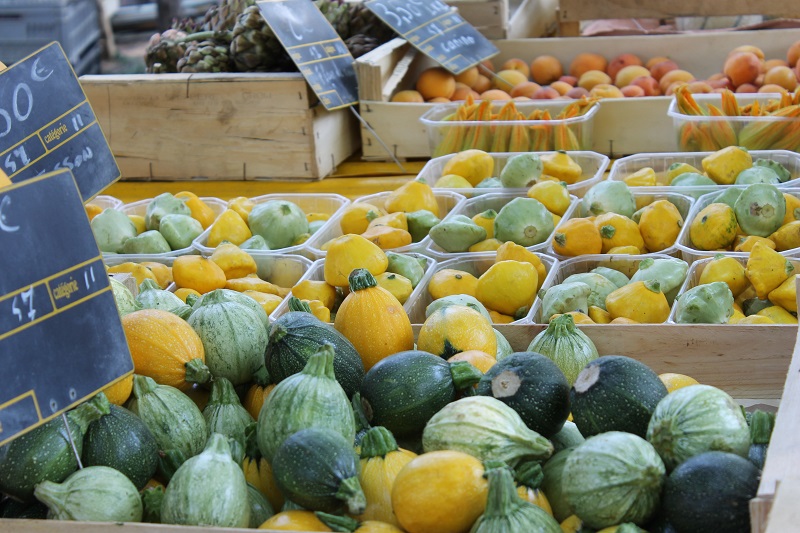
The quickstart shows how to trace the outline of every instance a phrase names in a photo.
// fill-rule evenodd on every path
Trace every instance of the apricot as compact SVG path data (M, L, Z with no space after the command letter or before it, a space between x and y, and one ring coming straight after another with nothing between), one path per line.
M550 87L543 87L535 92L531 97L532 100L555 99L561 96L556 90Z
M475 85L472 86L472 89L479 93L483 93L491 88L491 82L488 77L483 75L479 75Z
M781 59L771 59L764 62L764 68L765 72L769 72L773 68L780 66L789 66L785 60Z
M569 74L579 79L587 71L595 70L605 72L607 65L607 60L601 55L593 53L581 53L574 58L570 65Z
M679 68L677 64L674 61L668 60L656 64L649 68L651 76L657 80L660 80L666 73Z
M455 78L450 72L440 67L428 68L420 74L416 84L416 90L427 100L438 97L443 97L449 99L455 91Z
M491 89L480 94L480 99L493 101L498 100L511 100L511 96L506 92L502 90L498 89Z
M720 80L724 79L729 81L727 77L726 77L724 73L719 72L714 74L713 74L706 79L706 81L713 81Z
M473 89L478 79L480 75L477 65L476 67L472 67L461 73L455 76L455 80L457 83L461 83Z
M495 66L491 60L492 59L487 59L483 61L479 64L484 68L487 69L492 72L496 72Z
M604 72L599 70L589 70L581 75L578 81L578 86L586 89L590 91L595 85L602 84L611 84L612 82L611 78Z
M429 103L447 103L451 102L451 100L447 98L441 97L436 97L426 101Z
M723 76L722 78L710 79L706 80L711 87L715 89L725 89L733 91L735 88L728 78Z
M531 72L529 67L527 63L521 59L516 58L512 58L504 62L502 66L501 65L501 70L515 70L523 74L527 80L530 76Z
M578 81L578 79L574 76L568 75L564 75L560 77L558 81L562 81L574 87L575 87Z
M502 90L509 93L513 88L515 86L528 80L527 76L520 72L515 70L500 70L491 80L493 88Z
M664 92L663 94L666 96L672 96L675 92L678 87L685 85L686 85L690 82L680 80L674 82L670 84Z
M558 59L549 55L540 55L531 62L530 67L531 78L536 82L543 85L549 84L559 79L563 74L563 67Z
M623 87L630 84L631 81L636 78L642 76L650 76L650 71L643 66L637 65L632 65L625 67L619 71L614 79L614 84L618 87Z
M461 83L462 87L457 87L454 93L451 97L451 101L461 101L465 100L469 94L472 94L475 99L479 97L478 93L469 87Z
M773 84L781 87L789 91L793 91L797 87L798 83L797 77L794 70L789 68L788 66L777 66L767 71L764 78L764 84L766 85Z
M757 93L785 93L788 91L783 87L776 84L765 84L758 88Z
M753 83L759 75L761 63L758 57L753 52L735 52L728 56L725 62L723 71L726 75L736 87L746 83Z
M645 64L646 68L651 69L657 64L663 62L667 61L671 61L669 57L663 56L656 56L654 57L649 59Z
M800 61L800 39L791 45L790 46L787 51L787 65L792 66L797 65L799 59Z
M641 97L645 96L645 92L643 88L639 86L635 85L629 85L621 88L621 93L626 97Z
M706 82L702 81L693 81L688 83L689 92L697 94L702 94L709 93L713 91L713 87Z
M654 77L650 76L641 76L636 78L631 81L630 85L638 86L642 88L645 96L658 96L662 93L658 81Z
M755 93L759 90L758 89L755 85L749 83L745 83L735 88L735 92L738 93Z
M424 103L424 98L418 91L414 90L404 90L398 92L391 98L391 102L414 103Z
M612 59L608 64L606 71L609 76L613 79L616 79L617 74L624 68L630 66L643 66L643 62L638 56L628 53L623 53Z
M532 99L528 97L524 96L519 96L511 98L514 101L531 101Z
M743 52L752 53L757 56L759 60L763 62L765 58L764 52L758 47L751 45L742 45L735 48L729 52L728 56L737 53Z
M591 96L602 98L622 98L625 96L619 88L610 84L597 84L589 91Z
M589 96L589 91L581 87L574 87L568 91L565 95L570 98L577 99L585 96Z
M513 99L514 98L522 96L530 98L535 92L542 87L537 83L529 81L527 81L517 85L511 90L510 95Z
M564 82L556 81L552 83L551 82L550 87L558 92L563 97L569 90L573 88L572 86Z
M681 69L678 69L667 72L659 81L659 83L662 93L667 94L667 89L672 83L680 81L683 82L688 82L694 80L694 75L687 71Z
M757 87L761 87L764 83L764 79L765 75L762 71L752 83Z

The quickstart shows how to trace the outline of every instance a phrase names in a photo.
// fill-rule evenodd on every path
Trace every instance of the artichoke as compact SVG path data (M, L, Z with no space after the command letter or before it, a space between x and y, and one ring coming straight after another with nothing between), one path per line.
M344 41L353 58L357 58L371 51L380 45L378 39L361 34L350 37Z
M210 73L229 72L233 70L231 61L229 45L224 41L217 39L208 39L201 41L193 41L187 46L185 55L178 61L177 66L178 72L185 73Z
M262 16L257 6L250 6L240 14L234 27L230 47L230 55L237 70L244 72L255 71L292 71L296 70L292 61Z
M231 31L233 30L239 16L248 8L255 5L255 0L222 0L219 4L211 7L205 14L202 26L203 30L218 31Z
M185 45L182 41L188 34L184 32L176 29L168 29L162 33L151 36L145 54L145 61L148 73L173 73L178 72L177 67L177 62L182 58L185 53Z

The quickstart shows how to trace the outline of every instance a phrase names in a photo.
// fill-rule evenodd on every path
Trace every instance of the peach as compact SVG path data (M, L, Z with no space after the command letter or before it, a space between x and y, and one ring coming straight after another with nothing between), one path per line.
M514 98L521 96L529 97L542 87L539 84L534 82L527 81L517 85L511 90L510 95Z
M611 84L596 84L590 91L590 96L593 96L603 98L623 98L624 96L621 90L617 87Z
M722 78L714 79L710 79L706 80L709 85L714 89L727 89L733 91L735 88L728 78L723 76Z
M793 91L797 87L798 83L797 77L794 70L789 68L788 66L777 66L767 71L764 78L764 85L775 84L789 91Z
M516 58L512 58L504 62L502 66L501 65L501 70L515 70L520 72L524 75L526 79L530 77L531 73L530 69L527 63L521 59Z
M667 61L671 61L669 57L663 56L655 56L657 57L650 58L645 64L646 68L651 69L657 64L660 63Z
M621 93L626 97L641 97L645 96L645 92L643 88L637 85L629 85L621 88Z
M745 83L735 88L737 89L734 91L737 93L755 93L759 90L758 89L755 85L749 83Z
M677 69L667 72L659 81L659 83L662 93L666 94L669 86L676 81L687 82L694 80L694 75L687 71L681 69Z
M632 80L641 76L650 76L650 71L643 66L637 65L632 65L621 68L614 79L614 85L620 88L629 85Z
M441 97L437 97L427 100L428 103L447 103L451 102L451 100L447 98Z
M568 91L565 95L570 98L578 99L585 96L589 96L589 91L581 87L574 87Z
M578 81L578 86L586 89L590 91L595 85L602 84L611 84L612 82L611 78L604 72L599 70L589 70L581 75Z
M605 72L607 65L607 60L601 55L593 53L581 53L574 58L570 65L569 74L579 79L586 71L595 70Z
M654 65L649 69L652 77L659 81L666 73L679 68L677 64L674 61L668 60L667 61L663 61Z
M472 89L479 93L483 93L491 88L491 82L488 77L483 75L479 75L475 85L472 86Z
M759 60L763 62L765 58L764 52L758 47L751 45L742 45L735 48L729 52L728 56L738 53L743 52L752 53L757 56Z
M424 99L418 91L414 90L405 90L397 92L391 99L391 102L414 103L423 103Z
M545 55L540 55L531 62L530 68L531 78L536 82L543 85L549 84L559 79L563 74L563 68L559 60L553 56Z
M762 86L764 83L765 73L761 72L752 83L754 86L758 87Z
M785 60L781 59L772 59L765 61L764 66L765 72L767 72L773 68L780 66L789 66Z
M480 95L475 91L471 89L471 88L461 83L462 87L457 87L455 92L451 97L451 101L461 101L466 100L467 96L471 94L473 95L473 98L477 99Z
M578 79L574 76L568 75L564 75L560 77L558 81L562 81L574 87L575 87L578 81Z
M737 52L729 55L725 62L723 71L731 80L735 87L746 83L750 83L754 82L760 73L761 61L753 52Z
M606 71L609 76L613 79L615 79L619 71L626 67L635 65L636 66L643 66L642 60L636 55L628 53L623 53L612 59L608 64Z
M554 89L550 87L543 87L535 92L531 97L532 100L553 99L559 98L561 95Z
M800 40L795 42L788 48L787 53L787 63L789 66L796 65L800 59Z
M498 89L491 89L480 94L480 100L490 100L492 101L497 100L511 100L511 96L506 92L502 90Z
M513 89L513 87L521 83L528 81L528 78L522 73L516 70L500 70L491 80L493 88L509 92Z
M765 84L758 88L758 93L785 93L788 91L783 87L776 84Z
M729 81L729 80L725 74L721 72L720 72L713 74L706 79L706 81L713 81L720 80L724 79Z
M630 85L638 86L642 88L645 96L658 96L662 93L658 81L654 77L650 76L641 76L636 78L631 81Z
M569 90L573 88L572 86L564 82L556 81L552 83L551 82L550 87L558 92L563 97Z
M492 72L496 72L495 66L491 60L492 59L487 59L483 61L479 64L484 68L480 68L480 70L487 69Z
M473 89L480 75L477 65L476 67L472 67L461 73L455 76L456 83L461 83Z
M702 81L693 81L688 83L688 88L691 93L700 94L709 93L713 91L713 87L706 82Z
M416 84L416 90L427 100L438 97L443 97L449 99L455 91L455 77L449 72L443 68L439 67L434 67L426 70L421 73Z

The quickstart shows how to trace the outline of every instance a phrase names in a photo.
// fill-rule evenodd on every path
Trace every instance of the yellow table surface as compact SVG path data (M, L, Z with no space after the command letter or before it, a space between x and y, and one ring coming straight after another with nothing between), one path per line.
M239 196L252 197L274 193L336 193L352 199L379 192L394 190L408 181L415 178L424 165L426 161L404 162L405 174L394 163L366 162L351 160L341 164L332 175L320 181L279 181L275 180L237 181L188 180L178 181L119 181L106 188L101 194L113 196L126 203L153 197L164 192L175 193L186 190L201 196L214 197L226 200Z

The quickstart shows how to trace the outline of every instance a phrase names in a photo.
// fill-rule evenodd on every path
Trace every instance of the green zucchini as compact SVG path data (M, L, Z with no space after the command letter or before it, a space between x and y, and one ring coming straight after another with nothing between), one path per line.
M530 352L516 352L493 365L481 379L477 387L477 394L496 398L516 411L530 429L548 438L557 433L562 428L570 413L570 386L564 374L552 360L538 353Z
M279 488L286 498L310 510L329 512L335 512L344 509L350 514L357 515L363 513L366 507L366 499L358 479L358 459L350 441L346 440L339 434L327 428L313 427L298 431L286 439L277 450L272 461L273 472Z
M749 424L751 439L751 443L748 454L748 458L758 469L763 469L766 458L767 450L775 420L774 414L760 410L756 410L752 414Z
M10 497L2 497L0 500L0 518L33 519L46 519L48 510L46 506L40 502L35 500L31 502L20 502Z
M67 413L66 418L69 425L69 435L63 417L57 417L8 443L0 448L0 491L22 501L32 501L35 484L45 481L61 482L78 469L76 457L70 442L70 434L79 456L82 451L83 438L90 423L109 413L109 403L105 396L101 393Z
M209 436L213 433L218 433L244 441L245 430L254 420L247 410L242 405L231 382L224 378L216 378L212 384L210 399L202 413L206 421Z
M112 404L108 415L102 417L89 425L83 444L82 462L84 466L108 466L125 474L133 483L137 490L141 490L154 475L158 465L158 446L153 435L144 423L135 415L126 409Z
M574 421L583 436L588 437L609 431L622 431L644 437L652 414L660 400L667 395L667 389L656 373L642 363L628 357L610 355L601 357L588 363L581 372L573 385L570 395L570 404Z
M272 379L277 383L302 370L311 356L326 342L333 345L336 355L333 364L335 377L349 398L358 391L364 376L364 368L360 356L350 341L330 325L324 323L309 313L299 312L289 312L279 317L270 327L269 340L265 355L266 366Z
M384 426L397 437L419 435L433 415L456 398L457 392L469 388L480 380L482 374L467 362L450 363L432 353L416 350L409 350L390 355L374 365L365 376L360 390L364 409L371 424Z
M544 463L543 468L544 478L541 484L541 488L547 496L553 512L554 517L557 521L562 522L567 518L574 513L566 498L563 493L562 486L563 473L564 467L568 458L575 448L567 448L556 453L548 460Z
M256 487L247 482L248 500L250 508L249 528L253 529L258 528L261 524L274 515L274 512L269 502L263 494Z
M553 444L555 453L557 452L570 447L574 447L579 445L586 440L585 439L578 429L575 423L571 421L566 421L563 427L557 434L553 435L550 439Z

